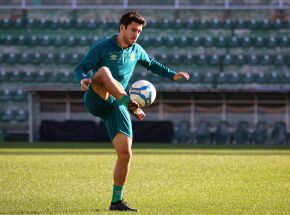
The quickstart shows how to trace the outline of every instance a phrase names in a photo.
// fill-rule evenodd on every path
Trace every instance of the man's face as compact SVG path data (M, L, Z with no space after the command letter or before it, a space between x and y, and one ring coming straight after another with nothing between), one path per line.
M129 46L133 45L137 40L139 36L142 31L143 25L139 24L135 22L130 22L132 23L128 25L126 29L124 25L121 25L120 27L120 31L123 36L122 38L125 43Z

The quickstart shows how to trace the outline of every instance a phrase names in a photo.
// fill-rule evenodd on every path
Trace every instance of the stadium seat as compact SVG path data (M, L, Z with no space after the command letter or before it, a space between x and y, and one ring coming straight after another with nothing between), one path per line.
M8 29L12 27L12 22L9 18L5 18L5 19L1 21L1 28L4 29Z
M253 30L258 30L260 27L260 23L255 19L251 19L249 22L249 28Z
M71 47L78 45L77 44L77 39L73 36L69 36L65 41L65 45Z
M245 84L250 84L254 83L255 79L253 74L251 72L247 72L244 74L242 74L242 83Z
M48 54L44 55L44 58L42 62L45 64L50 64L48 65L53 64L56 62L56 57L54 53L50 52L51 53L46 53Z
M32 35L30 39L28 41L28 45L32 47L37 46L40 44L40 41L38 37L34 35Z
M83 35L79 38L78 42L79 40L78 45L83 46L85 46L90 45L90 41L88 37Z
M58 64L63 65L68 64L69 60L68 55L67 57L66 53L59 53L59 56L56 57L56 61Z
M196 131L194 133L194 137L195 143L200 144L211 144L212 140L211 135L210 126L209 122L205 121L200 121L197 125Z
M51 46L52 44L52 38L48 35L44 35L40 40L40 45L47 47L47 46Z
M214 40L211 36L206 36L208 37L205 37L203 41L203 45L204 47L209 48L213 47L215 45L215 41Z
M19 57L17 53L9 53L8 55L7 53L6 62L7 64L12 65L16 65L14 64L18 62L18 57Z
M202 39L198 36L194 36L191 41L191 46L196 47L198 47L202 45Z
M28 39L23 35L19 35L21 36L17 36L19 37L15 40L17 40L17 45L24 46L26 46L28 43Z
M269 139L268 130L268 124L264 121L259 121L256 125L255 132L254 130L253 137L253 143L256 144L260 145L261 144L266 144Z
M173 143L179 143L188 144L192 143L192 135L190 131L190 123L187 121L180 121L182 122L178 123L177 129L173 136Z
M281 83L280 77L281 78L279 73L278 73L274 71L266 75L268 76L267 82L271 84L276 84L280 85Z
M220 56L216 54L211 55L213 56L209 56L209 60L208 61L209 65L216 66L216 65L220 65L221 59L220 61Z
M226 29L231 29L235 26L234 25L231 19L226 19L223 23L223 28Z
M260 25L260 28L263 30L270 30L271 27L272 29L272 24L268 19L264 19L264 21L263 19Z
M237 88L241 87L242 81L242 75L240 73L233 71L235 72L232 72L228 74L228 78L227 78L229 86L236 88Z
M217 125L216 132L215 130L214 137L214 143L218 145L221 144L230 144L231 139L231 135L230 126L228 122L224 121L220 121Z
M280 37L280 41L279 46L282 47L289 47L290 45L290 41L289 37L285 36L284 35L281 39Z
M281 54L277 54L279 55L274 56L273 62L275 66L283 66L284 64L284 58Z
M241 54L240 54L236 56L235 59L235 64L239 66L242 66L246 64L246 56L245 56Z
M3 83L8 82L8 77L9 77L7 72L5 70L1 70L0 73L0 82Z
M285 122L281 121L275 123L273 129L271 133L271 138L273 146L274 145L283 145L287 144L288 139L288 135L286 126Z
M197 65L206 65L207 63L207 56L203 55L205 54L201 54L197 56L196 55L196 60L195 61Z
M201 19L197 21L197 27L200 29L208 29L210 26L208 21L204 19Z
M4 111L0 113L0 121L3 122L9 122L13 121L14 117L14 111L10 109L6 110L4 110Z
M260 62L260 60L258 56L254 54L251 54L248 59L248 64L252 66L255 66L259 64Z
M210 27L214 29L218 29L222 28L222 24L220 20L215 18L210 22Z
M228 75L225 73L224 72L220 72L217 76L216 81L218 87L224 87L224 85L228 85L229 84L228 79Z
M283 24L281 20L279 19L275 19L275 21L273 23L273 28L276 30L280 30L281 29Z
M22 90L23 89L20 89L16 90L13 94L13 100L17 102L22 102L27 101L27 93Z
M10 74L9 81L13 82L11 83L21 82L23 77L23 73L18 71L19 70L16 70L11 73Z
M243 48L248 48L252 46L253 46L252 38L248 36L246 36L240 39L240 46Z
M259 84L266 84L268 80L267 81L267 77L265 73L264 72L260 72L256 74L255 77L255 82Z
M53 38L52 41L52 45L57 47L62 46L66 43L65 42L61 36L57 36Z
M197 27L197 21L191 18L190 18L186 21L185 26L185 28L190 30L191 29L196 29Z
M37 53L34 53L30 61L31 63L36 65L41 63L42 59L43 59L43 55L42 57L41 53L35 52Z
M15 111L14 119L18 122L27 122L28 120L28 113L27 111L23 109L20 109Z
M23 72L22 82L23 81L25 83L33 83L35 80L35 73L30 71L31 70L27 70Z
M265 39L263 37L259 36L255 38L253 42L253 44L255 48L261 48L265 46Z
M96 29L97 25L97 23L95 19L90 19L87 23L86 21L86 26L84 26L88 29Z
M232 36L229 40L228 42L228 46L231 48L235 48L240 46L240 42L238 38L236 36Z
M272 60L270 56L267 54L266 54L262 56L260 64L266 66L270 65L271 63L272 65Z
M39 84L43 83L48 82L48 78L50 77L50 73L49 75L48 73L41 70L42 71L37 72L37 74L35 78L35 82L38 84Z
M250 144L251 142L251 134L249 130L249 123L245 121L240 121L237 126L234 132L233 136L234 140L234 144Z
M5 102L3 101L8 101L12 100L12 91L8 89L3 89L5 90L1 90L0 93L0 101Z
M187 36L182 36L178 41L178 45L181 47L188 47L191 43L190 38L186 37Z
M276 37L272 36L269 38L268 39L266 43L266 46L269 48L273 48L277 46L278 46L278 42Z
M195 85L193 86L199 85L197 86L202 86L202 74L201 76L200 72L193 72L193 74L191 76L189 81Z
M21 64L26 64L30 63L30 61L31 57L28 53L24 52L22 53L21 53L19 57L19 61L17 61Z
M233 55L227 54L224 56L223 55L222 61L223 65L228 66L228 65L232 65L234 62L234 58L233 60L234 56Z
M183 63L186 65L192 65L194 63L194 59L192 54L187 54L184 58Z
M166 47L171 48L169 47L177 46L177 42L173 36L168 36L170 37L167 37L164 39L164 43Z
M228 41L226 40L228 39L222 36L219 36L215 42L215 46L219 48L223 48L227 47L227 43Z

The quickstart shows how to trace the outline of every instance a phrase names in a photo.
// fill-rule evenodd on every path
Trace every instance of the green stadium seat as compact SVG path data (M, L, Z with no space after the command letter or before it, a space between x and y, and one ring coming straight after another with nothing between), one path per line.
M29 29L37 28L39 26L38 21L31 18L27 20L26 27Z
M225 54L227 55L223 56L222 61L223 65L228 66L229 65L233 65L234 63L234 56L229 54Z
M191 76L189 81L195 85L199 85L202 84L202 75L198 72L193 72L193 74Z
M29 39L28 45L32 47L40 45L40 42L38 37L34 35L30 37L32 38Z
M47 74L49 73L43 71L39 71L35 77L35 83L39 84L43 83L48 82L50 75L51 74Z
M276 19L273 23L273 27L275 30L279 30L283 27L283 23L280 19Z
M260 28L260 24L257 20L253 19L252 18L249 22L249 28L253 30L258 30Z
M77 53L74 53L70 56L68 56L70 60L69 59L69 64L73 65L77 65L80 61L82 57L81 55Z
M210 36L206 36L208 37L205 37L203 41L203 45L204 47L209 48L215 46L215 43L214 39Z
M191 41L191 46L196 47L198 47L202 45L202 41L201 37L197 36L194 36Z
M186 65L192 65L194 63L194 59L192 54L187 54L184 58L183 63Z
M220 65L221 61L221 57L219 55L215 54L214 54L210 56L209 57L208 61L209 65L216 66L216 65Z
M285 62L284 60L285 64L286 65L289 67L290 67L290 55L288 54L286 55L284 55Z
M86 24L86 28L89 29L96 29L97 25L97 23L95 19L90 19Z
M18 62L21 64L26 64L30 63L30 61L31 57L28 53L24 52L22 54L21 52Z
M285 21L285 23L284 28L289 29L290 29L290 19L289 17L287 21Z
M50 29L55 30L60 28L61 26L59 20L55 19L51 21L49 27Z
M239 38L235 37L237 36L231 36L233 37L229 38L228 42L228 46L231 48L235 48L240 46L240 42Z
M255 79L254 75L250 72L246 72L245 74L241 74L242 78L242 83L245 84L250 84L254 83Z
M13 27L12 22L10 19L6 18L1 22L1 28L6 29L12 28Z
M43 55L45 56L43 60L43 63L46 64L54 64L56 62L56 58L54 53L50 52L50 53L45 54L47 55Z
M273 146L274 145L286 145L288 140L288 136L287 129L285 122L281 121L279 121L274 124L273 129L271 133L271 138Z
M218 73L216 80L216 82L219 88L220 87L225 87L223 86L229 84L228 79L228 75L226 73L222 72Z
M2 53L0 53L0 64L5 64L6 62L7 55Z
M23 89L20 89L16 90L13 94L13 100L16 102L22 102L27 101L28 97L27 93L22 90Z
M232 87L237 88L241 87L242 83L242 75L240 73L236 72L232 72L228 74L228 80L227 78L228 84Z
M174 21L173 21L172 25L173 23L173 28L178 30L179 29L183 29L184 27L183 22L179 19L177 19Z
M251 135L249 127L249 123L246 121L239 121L237 126L235 130L233 135L234 143L235 144L241 145L250 144L251 142Z
M284 64L284 57L280 54L277 55L273 57L273 62L275 66L283 66Z
M56 58L56 60L57 64L62 65L68 64L69 60L68 55L67 57L66 53L59 53L59 54Z
M62 29L69 29L73 28L74 23L73 22L72 20L65 20L60 23Z
M238 29L242 29L250 27L249 26L249 25L248 21L246 21L243 19L237 19L234 24L234 28Z
M15 111L14 119L18 122L27 122L28 120L28 114L27 110L21 109Z
M91 40L91 43L94 44L100 41L101 39L97 36L93 36Z
M212 85L215 80L215 75L211 72L206 72L203 76L203 80L204 86L208 86L212 87Z
M7 64L11 65L15 65L18 61L19 55L16 53L10 53L7 55L6 62Z
M231 135L230 126L228 122L224 121L219 121L221 122L218 122L216 130L214 133L214 143L218 145L221 144L230 144L231 139Z
M43 19L42 19L38 21L37 24L36 28L42 29L46 30L50 28L51 22L47 20Z
M18 70L14 71L10 73L9 81L13 83L17 82L21 82L23 77L23 73L18 71Z
M53 38L52 41L52 45L57 47L62 46L66 43L65 42L64 40L61 36L57 36Z
M234 24L231 19L226 19L223 23L223 28L226 29L233 29L234 25Z
M16 41L15 37L11 35L7 35L4 39L4 44L7 45L12 45L16 43Z
M170 64L175 65L179 65L183 63L183 60L184 56L180 56L179 54L175 54L169 58L169 60Z
M182 36L178 41L178 46L181 47L188 47L189 46L191 42L189 38L185 36Z
M248 64L254 66L258 65L260 62L259 56L258 56L255 54L251 54L248 59Z
M77 45L77 39L73 36L69 36L65 41L65 45L68 46L72 47Z
M24 27L24 21L22 19L18 18L19 19L16 19L13 26L15 29L19 29Z
M268 19L264 19L261 23L260 29L261 28L263 30L270 30L272 28L272 24Z
M267 81L267 77L265 73L264 72L260 72L256 74L255 77L255 82L258 84L266 84L268 80Z
M171 27L172 27L171 24L171 23L168 19L164 19L159 22L159 27L162 29L167 29Z
M253 42L253 44L255 48L261 48L265 46L265 39L263 37L259 36L255 38Z
M27 83L33 83L35 80L35 73L30 71L31 70L27 70L23 72L22 82Z
M211 144L212 140L211 139L210 123L207 121L200 121L197 125L196 131L194 133L194 138L196 143L199 144Z
M252 46L253 46L252 38L248 36L246 36L240 39L240 46L243 48L248 48Z
M211 21L210 26L210 27L214 29L218 29L222 28L222 24L220 20L215 18Z
M0 73L0 82L3 83L8 82L9 78L7 77L9 77L6 71L5 70L1 70Z
M272 72L268 74L269 78L268 79L268 83L273 84L277 84L278 86L281 82L280 78L281 78L279 73L278 75L278 73L274 71L275 72Z
M267 66L272 64L272 60L270 56L267 54L266 54L262 56L260 64L266 66Z
M208 29L210 26L208 21L204 19L201 19L197 21L197 27L200 29Z
M28 37L27 39L24 35L20 35L19 37L18 35L17 41L17 45L24 46L26 46L28 43Z
M60 73L58 72L51 72L53 73L48 73L50 74L45 77L47 78L43 80L46 81L48 83L52 83L52 84L60 82L62 77Z
M190 144L192 141L192 133L190 131L190 122L188 121L180 121L182 122L178 123L177 129L173 136L172 141L173 143L177 143Z
M207 57L203 54L199 54L201 55L196 56L196 60L195 61L197 65L206 65L207 63Z
M3 122L9 122L13 121L14 117L14 111L10 109L6 110L5 109L2 113L1 111L0 117L0 121Z
M269 139L268 130L268 124L264 121L259 121L256 125L255 132L254 130L253 137L253 143L258 145L262 144L266 144Z
M52 38L48 35L44 35L40 40L40 45L47 47L47 46L51 46L52 44Z
M186 21L185 26L185 28L188 29L196 29L197 27L197 21L196 21L191 18L190 18Z
M82 46L86 46L90 45L90 41L88 37L83 35L83 36L80 37L78 41L78 45Z
M78 19L75 24L75 28L78 29L84 29L85 27L85 23L82 19ZM104 29L109 28L107 26L107 22L103 22L98 26L102 29Z
M280 41L279 46L282 47L289 47L290 45L290 41L289 37L285 36L284 35L281 39L280 37Z
M222 36L220 36L216 39L218 40L215 40L215 46L219 48L223 48L227 47L228 40L226 40L228 39Z
M37 52L38 53L34 53L33 56L30 61L31 63L37 65L41 63L43 58L42 54Z
M244 55L240 54L236 56L235 59L235 64L239 66L244 66L247 62L246 61L246 57Z
M65 71L60 74L61 78L61 80L60 78L61 83L67 84L66 83L72 84L74 81L74 74L70 71Z
M0 93L0 101L1 101L3 102L12 100L12 91L8 89L3 89L5 90L1 90Z
M272 36L269 38L268 39L266 43L266 46L269 48L273 48L277 46L278 46L278 41L276 37Z
M177 46L177 42L173 36L170 36L164 39L165 43L164 41L166 47L170 47L168 48L175 46Z

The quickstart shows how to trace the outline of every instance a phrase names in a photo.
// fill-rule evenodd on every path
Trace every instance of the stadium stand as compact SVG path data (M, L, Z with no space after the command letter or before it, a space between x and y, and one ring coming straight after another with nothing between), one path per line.
M132 80L147 79L156 86L161 95L160 105L168 100L162 97L162 92L180 90L186 92L192 92L191 98L194 105L196 90L213 91L217 90L222 93L243 91L266 91L269 95L269 103L278 101L272 98L272 90L286 96L278 102L285 103L285 117L284 122L286 129L284 136L278 132L275 122L268 126L267 139L270 135L275 136L270 142L274 144L286 144L289 138L290 125L289 121L290 59L290 22L289 9L276 10L274 1L228 1L228 7L251 6L263 7L272 5L274 9L244 11L246 10L224 10L225 1L194 1L180 0L178 7L193 7L202 5L206 8L200 11L163 9L156 11L141 9L150 22L140 37L139 42L149 53L161 62L177 70L183 70L190 73L191 77L189 82L181 82L177 84L148 73L141 67L136 67L136 71ZM122 14L123 1L99 1L77 0L75 6L117 6L114 10L100 9L96 11L88 10L36 10L11 10L1 13L0 20L0 64L0 77L1 123L0 130L11 126L15 120L23 122L28 127L28 96L25 91L26 87L47 86L78 87L73 75L73 69L80 61L91 45L117 32L119 14ZM194 132L192 143L226 143L247 144L251 143L251 137L242 138L240 134L248 133L250 129L254 130L252 143L265 144L257 115L253 122L247 121L248 127L237 122L232 128L223 133L226 129L218 123L211 123L207 126L200 121L190 120L190 130ZM128 5L159 7L174 7L175 1L159 1L147 0L142 2L129 0ZM26 6L49 6L70 7L73 1L42 1L26 1ZM21 1L1 1L0 6L14 6L21 5ZM207 131L207 127L212 128L216 133ZM287 1L283 1L283 6L288 8ZM211 9L218 6L219 10L205 10ZM260 105L259 98L254 105ZM220 117L218 121L228 120ZM160 116L164 115L160 107ZM182 122L176 120L176 125ZM180 99L176 97L170 101ZM254 103L254 99L247 100Z

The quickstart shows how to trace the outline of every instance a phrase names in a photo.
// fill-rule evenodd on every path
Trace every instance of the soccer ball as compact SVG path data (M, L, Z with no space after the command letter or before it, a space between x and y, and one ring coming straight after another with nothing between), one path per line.
M132 86L129 91L130 100L131 99L135 101L142 107L146 107L152 104L154 101L156 97L156 90L153 84L148 81L144 80L139 80L132 84Z

